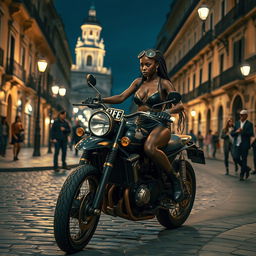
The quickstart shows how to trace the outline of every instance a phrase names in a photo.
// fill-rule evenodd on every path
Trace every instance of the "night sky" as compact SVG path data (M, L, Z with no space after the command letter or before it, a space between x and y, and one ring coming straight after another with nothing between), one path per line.
M74 64L75 60L75 53L74 51L78 35L81 36L81 31L80 27L85 19L88 15L88 10L93 1L96 8L96 15L103 28L101 35L104 39L106 54L104 61L104 66L112 68L113 82L112 94L118 94L128 87L133 80L139 76L139 63L137 57L138 53L144 49L151 48L155 46L157 36L166 20L166 16L170 9L170 4L172 0L131 0L127 1L123 0L64 0L55 0L55 4L57 11L62 18L72 54ZM131 97L125 103L115 106L124 108L127 110L130 103Z

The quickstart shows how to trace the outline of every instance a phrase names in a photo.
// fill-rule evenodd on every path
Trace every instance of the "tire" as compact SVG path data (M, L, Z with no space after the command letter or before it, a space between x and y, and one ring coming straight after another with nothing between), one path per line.
M192 209L195 197L196 191L196 183L195 174L193 168L190 163L186 161L186 184L183 183L185 198L184 200L176 204L174 208L172 209L159 209L156 215L158 222L165 227L169 229L173 229L178 227L182 225L186 220L190 214L190 213ZM177 167L177 165L178 160L176 163L174 163ZM179 162L178 165L179 167Z
M73 170L64 183L60 192L55 209L54 220L54 234L56 242L60 249L68 253L73 253L81 250L88 244L94 233L98 223L100 216L85 216L85 209L92 201L98 186L99 176L96 168L90 165L82 165ZM77 231L72 231L73 221L76 226ZM84 185L87 185L88 193L84 193Z

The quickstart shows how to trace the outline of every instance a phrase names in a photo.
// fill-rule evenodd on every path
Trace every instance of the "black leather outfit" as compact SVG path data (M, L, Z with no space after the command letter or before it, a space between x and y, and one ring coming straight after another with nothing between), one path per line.
M139 116L136 120L136 125L137 123L138 127L142 128L148 132L148 134L157 127L160 126L162 126L168 128L169 126L169 124L165 121L156 120L143 116ZM163 100L161 96L160 89L161 91L161 79L159 79L158 88L158 90L154 93L148 97L146 101L141 100L137 93L136 93L139 88L139 86L137 89L134 96L134 102L139 106L145 105L152 109L153 105L157 104L162 102ZM154 109L158 111L161 111L162 107L162 105L155 108Z

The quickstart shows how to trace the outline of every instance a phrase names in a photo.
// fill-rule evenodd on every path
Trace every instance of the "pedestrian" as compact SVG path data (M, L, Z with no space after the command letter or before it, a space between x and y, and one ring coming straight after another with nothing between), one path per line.
M12 138L11 143L13 146L13 159L14 161L19 160L18 155L20 151L21 147L21 145L20 145L24 140L24 130L22 125L20 116L16 116L15 118L15 122L12 124L11 128L11 132Z
M224 141L223 145L224 157L224 162L226 169L226 175L229 175L229 153L231 153L235 166L235 172L239 171L238 170L238 165L234 157L234 139L231 135L231 133L234 129L234 126L233 119L228 119L226 125L222 130L221 135L221 137Z
M234 129L231 133L231 134L234 138L234 153L235 161L239 164L241 168L240 177L240 181L244 181L244 174L246 179L249 177L251 168L247 166L247 159L248 153L250 146L250 139L253 135L254 137L253 124L249 121L247 119L248 115L248 111L244 109L240 111L240 120L235 123L235 125Z
M76 120L75 124L72 128L72 145L74 145L78 143L81 138L82 137L78 136L76 132L77 128L82 127L79 121L80 120ZM76 148L75 150L75 156L79 155L78 154L78 150Z
M202 131L198 131L197 139L198 141L198 145L202 150L204 147L204 138L201 132Z
M219 143L219 136L218 132L215 132L212 136L212 142L211 140L212 148L212 157L215 158L216 158L216 154L217 148L218 150L220 146Z
M254 127L254 134L255 136L252 141L251 145L253 152L253 157L254 167L254 171L250 173L252 174L256 174L256 124Z
M58 117L54 122L52 126L52 130L51 134L52 142L53 142L55 146L54 159L54 169L55 171L59 171L58 161L58 157L60 149L61 149L62 153L62 168L67 170L71 169L67 166L66 161L67 146L68 142L68 137L71 131L69 124L65 119L66 119L66 111L64 110L59 113Z
M4 157L5 157L7 144L8 143L9 133L9 125L8 125L6 117L2 117L0 123L0 155Z
M204 143L206 147L206 151L207 157L210 157L211 156L211 152L212 148L211 149L212 145L212 130L210 129L209 128L208 132L205 137Z
M193 129L191 129L188 135L192 136L191 137L191 139L196 145L197 139L197 138L193 131Z

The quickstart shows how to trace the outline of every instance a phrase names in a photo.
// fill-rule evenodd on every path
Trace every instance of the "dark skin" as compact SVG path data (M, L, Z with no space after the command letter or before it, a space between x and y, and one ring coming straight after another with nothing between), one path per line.
M146 79L142 84L137 91L136 91L137 85L141 82L141 78L135 79L129 87L123 92L119 95L108 97L103 99L104 103L116 104L121 103L134 93L136 93L140 99L144 102L153 94L158 90L158 85L160 78L157 73L157 69L159 65L155 59L144 56L140 60L140 70L143 75ZM160 148L166 145L170 139L171 133L170 129L162 126L158 126L150 133L145 142L144 146L144 150L147 156L151 158L154 162L158 164L165 170L174 174L173 169L166 155ZM169 92L175 91L175 90L171 82L168 80L161 78L162 93L162 97L165 99ZM171 114L180 113L184 108L181 102L180 103L165 111ZM157 111L151 109L146 104L138 107L138 111Z

